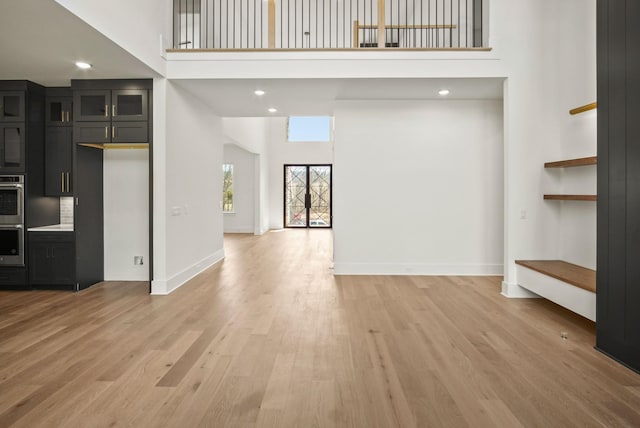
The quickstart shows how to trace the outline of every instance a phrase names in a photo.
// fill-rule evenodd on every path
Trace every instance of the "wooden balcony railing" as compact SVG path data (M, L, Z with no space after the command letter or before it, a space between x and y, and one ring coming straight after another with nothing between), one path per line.
M483 28L483 0L174 0L174 50L204 49L208 50L251 49L351 49L379 48L392 49L465 49L482 48L485 35Z

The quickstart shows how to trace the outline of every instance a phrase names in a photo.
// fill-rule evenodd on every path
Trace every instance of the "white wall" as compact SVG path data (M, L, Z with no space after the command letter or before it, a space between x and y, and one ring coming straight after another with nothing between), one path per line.
M587 205L542 201L543 193L574 186L590 186L592 179L587 177L588 184L571 175L588 174L584 172L565 171L558 174L543 170L543 162L594 154L595 126L585 122L596 117L593 113L573 118L566 113L570 108L593 101L596 97L595 48L595 0L570 0L559 2L552 0L492 0L489 9L491 25L489 39L490 52L357 52L358 56L351 52L266 52L193 53L168 54L167 74L173 78L326 78L373 77L395 78L480 77L505 77L504 106L504 158L505 162L504 209L505 234L504 239L505 280L502 293L512 297L527 294L518 288L514 259L562 258L592 267L595 258L595 210ZM280 217L281 203L273 202L270 209L273 227ZM281 199L282 188L278 183L270 183L271 192ZM275 160L269 162L270 175L281 176Z
M148 165L149 159L149 150L104 150L104 257L105 281L149 281L149 170ZM134 265L134 257L138 255L143 256L144 265Z
M292 143L287 141L287 118L278 117L269 119L269 181L269 217L271 229L279 229L283 228L284 186L284 164L333 164L333 143L324 143L310 142Z
M225 138L225 142L236 145L250 153L254 154L254 189L260 189L254 193L255 198L254 205L254 234L261 235L269 229L269 212L268 208L269 198L268 179L269 181L269 153L267 141L270 119L261 117L244 117L242 118L223 118L222 121Z
M502 105L500 101L433 101L342 102L336 111L334 178L334 269L337 274L497 274L502 273L503 241L503 160Z
M584 1L574 0L560 2L547 0L537 1L492 3L492 9L499 6L506 19L499 21L509 78L505 85L505 124L507 197L505 201L507 237L505 243L506 269L503 293L510 296L527 295L518 288L514 259L563 259L595 268L595 208L593 203L544 201L543 193L560 193L564 190L588 191L590 187L595 191L595 177L587 177L596 170L568 169L564 171L546 171L543 167L544 162L584 156L595 155L595 114L590 113L580 116L570 116L567 110L596 100L596 13L595 0ZM526 211L526 218L521 218L521 211Z
M107 2L94 0L54 0L146 64L159 74L164 75L166 68L163 49L171 47L172 36L171 31L172 1L142 0L131 1L123 0L111 0ZM126 77L126 70L123 70L123 77Z
M167 294L204 269L223 258L222 193L223 134L221 121L209 107L171 82L158 79L154 83L154 101L165 106L154 112L154 199L154 240L154 279L151 290L155 294Z
M256 202L254 187L255 183L255 160L257 155L251 153L233 144L225 144L223 158L225 164L233 164L233 212L224 212L224 233L254 233L255 222Z

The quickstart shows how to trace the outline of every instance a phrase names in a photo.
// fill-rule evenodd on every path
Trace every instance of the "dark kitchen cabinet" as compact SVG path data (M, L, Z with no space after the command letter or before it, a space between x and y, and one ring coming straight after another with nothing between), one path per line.
M32 286L45 285L65 285L74 286L76 277L75 270L75 241L73 232L29 232L29 282Z
M11 173L25 173L26 148L25 127L25 123L10 123L0 123L0 174Z
M50 126L46 129L45 142L45 194L48 196L73 196L72 150L72 127Z
M111 122L111 124L104 122L76 122L74 131L76 142L85 143L144 143L148 142L148 122Z
M148 121L148 91L145 90L129 89L127 90L116 90L112 91L112 121Z
M73 196L73 188L73 98L71 88L67 87L46 88L45 115L45 122L46 126L45 133L45 196Z
M111 112L111 90L84 90L83 91L79 91L74 94L74 116L76 121L91 121L95 122L99 121L108 122L111 120L110 110Z
M0 122L25 122L25 93L22 91L0 91Z
M74 92L75 141L81 143L145 143L149 141L148 124L149 115L148 90L144 89L114 89L112 90L79 90Z
M46 96L45 116L46 126L72 126L73 120L72 107L73 103L72 102L73 98L70 96Z

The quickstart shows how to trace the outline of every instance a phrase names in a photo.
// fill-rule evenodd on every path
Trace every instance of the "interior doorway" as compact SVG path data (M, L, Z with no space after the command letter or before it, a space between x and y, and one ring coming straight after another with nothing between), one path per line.
M296 165L284 165L284 226L288 228L332 228L332 165L298 164Z

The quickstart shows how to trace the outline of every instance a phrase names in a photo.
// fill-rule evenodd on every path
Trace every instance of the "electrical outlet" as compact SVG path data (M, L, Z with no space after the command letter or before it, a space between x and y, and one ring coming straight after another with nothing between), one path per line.
M143 256L134 256L134 265L143 265Z

